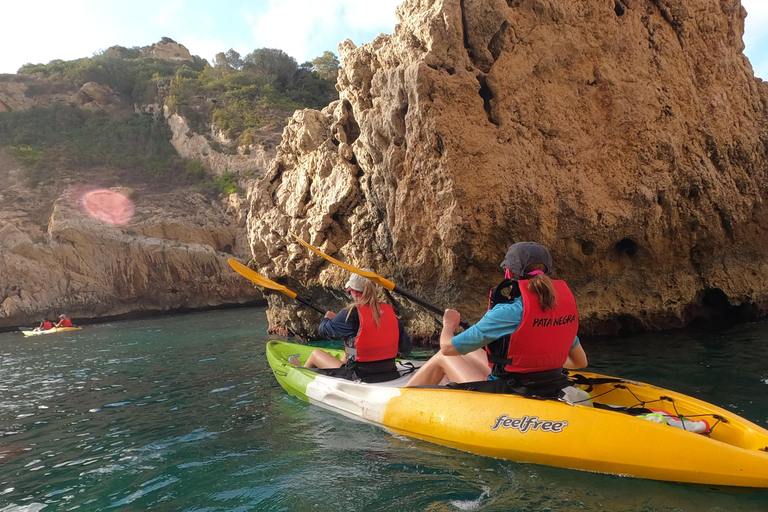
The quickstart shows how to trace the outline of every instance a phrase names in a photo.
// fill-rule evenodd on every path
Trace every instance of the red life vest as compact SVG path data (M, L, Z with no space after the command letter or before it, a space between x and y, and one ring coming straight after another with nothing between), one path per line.
M71 319L67 318L61 320L59 327L71 327L72 323Z
M51 322L47 321L42 323L44 324L43 325L42 330L49 330L53 328L54 326Z
M392 359L397 356L399 339L399 330L398 321L391 305L380 303L379 307L381 312L378 328L374 320L373 312L369 306L357 305L359 320L359 329L354 344L356 352L355 360L361 362L368 362Z
M578 313L574 297L566 283L561 280L552 280L557 298L555 309L545 311L540 307L537 296L528 290L527 281L521 281L519 287L523 303L523 317L517 330L510 335L507 354L497 354L513 362L504 366L506 372L527 373L561 368L566 360L578 331ZM491 354L490 346L486 346L490 358ZM489 362L489 366L493 369L494 363Z

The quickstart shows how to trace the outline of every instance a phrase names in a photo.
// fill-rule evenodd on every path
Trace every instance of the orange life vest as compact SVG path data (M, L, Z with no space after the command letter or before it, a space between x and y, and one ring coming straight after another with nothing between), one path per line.
M397 357L399 338L399 331L398 320L391 305L380 303L379 307L381 312L378 328L374 320L373 312L369 306L361 305L357 306L359 318L359 329L354 344L356 352L355 360L361 362L381 361Z
M43 322L43 325L42 330L49 330L53 328L54 326L51 322L47 321L48 322Z
M67 318L66 319L62 319L59 326L62 327L70 327L72 326L72 322L71 319Z
M523 314L521 322L517 330L509 336L509 343L493 344L486 347L489 357L489 366L493 369L495 364L506 364L503 368L506 372L523 373L536 372L561 368L566 360L578 331L578 313L574 297L566 283L561 280L552 280L557 299L555 308L546 312L540 307L537 296L528 290L527 281L520 281L519 287L523 303ZM506 354L492 354L492 348L507 347Z

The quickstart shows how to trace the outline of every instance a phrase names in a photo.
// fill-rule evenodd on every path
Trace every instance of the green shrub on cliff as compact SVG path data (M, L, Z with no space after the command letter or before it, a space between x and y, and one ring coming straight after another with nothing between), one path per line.
M183 68L188 75L195 75L204 68L207 63L199 57L195 57L193 62L180 63L171 61L142 56L125 48L124 54L113 49L109 51L90 57L69 61L55 60L45 64L26 64L19 69L19 74L41 73L46 77L54 78L58 76L68 79L78 87L88 82L95 82L108 87L135 102L155 101L158 95L157 84L161 79L174 76ZM133 56L138 55L132 59L121 55Z
M105 114L91 112L55 103L50 109L35 108L24 111L0 113L0 144L24 165L35 170L35 176L42 180L57 167L87 167L110 166L123 169L135 169L147 176L161 176L172 170L180 168L181 162L170 142L171 134L170 128L162 117L148 114L136 114L120 119L114 119Z
M206 65L197 75L177 73L170 82L167 104L174 112L178 112L189 120L191 129L198 133L206 133L206 121L231 139L240 141L241 135L248 132L247 140L251 143L263 143L264 139L255 135L258 131L280 133L285 124L285 119L290 117L295 110L305 108L321 109L338 97L333 70L335 56L330 52L325 52L324 57L314 60L324 63L323 72L315 71L312 63L297 65L296 61L281 50L269 49L257 49L243 59L233 50L218 54L214 60L215 66Z

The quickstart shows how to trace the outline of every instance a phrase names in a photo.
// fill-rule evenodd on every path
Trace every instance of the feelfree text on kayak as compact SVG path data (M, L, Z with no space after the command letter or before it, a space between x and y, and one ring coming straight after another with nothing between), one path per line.
M539 420L538 416L531 417L527 415L521 418L512 418L505 414L496 418L495 423L491 428L494 432L500 428L506 428L519 430L522 433L539 430L543 432L561 433L568 424L567 420L556 421L548 420Z

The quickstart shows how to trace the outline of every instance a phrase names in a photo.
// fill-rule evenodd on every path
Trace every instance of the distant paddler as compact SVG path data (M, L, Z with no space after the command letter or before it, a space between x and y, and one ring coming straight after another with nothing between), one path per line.
M33 331L46 331L51 329L55 326L54 325L46 316L41 322L38 326L33 329Z
M65 314L61 314L59 317L60 320L55 324L55 327L72 327L73 325L71 319L68 318Z

